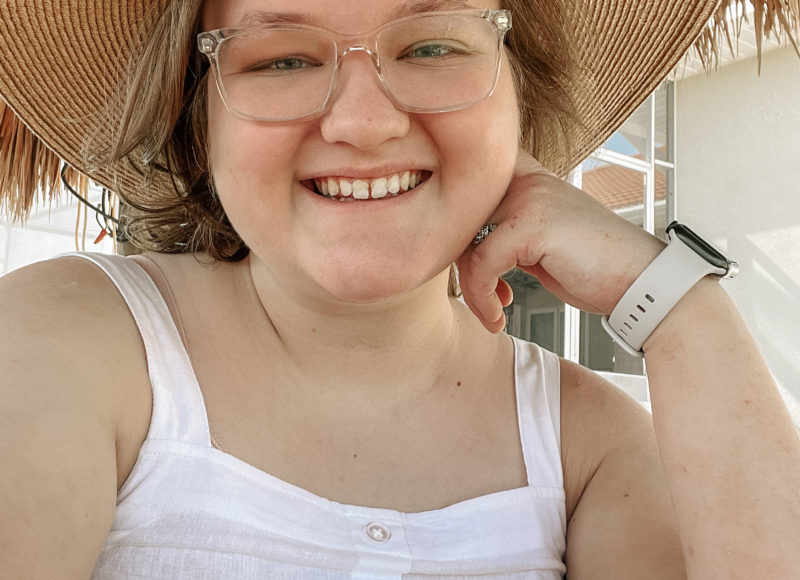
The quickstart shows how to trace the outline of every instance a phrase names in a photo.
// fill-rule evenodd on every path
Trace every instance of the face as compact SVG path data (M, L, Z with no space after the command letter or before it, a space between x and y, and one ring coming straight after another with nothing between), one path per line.
M491 96L465 109L446 113L409 113L397 109L383 89L369 55L354 50L341 63L335 98L326 113L316 119L282 124L260 123L237 118L226 109L213 80L209 78L208 132L210 157L216 190L233 226L250 248L254 267L261 266L288 284L336 300L361 302L378 300L411 291L440 275L458 257L501 199L510 180L517 152L519 122L513 83L505 55L497 88ZM245 13L259 10L296 13L313 24L347 35L372 31L389 20L404 0L338 0L218 0L205 4L203 26L205 30L236 26ZM422 183L400 195L343 203L316 193L313 184L330 179L352 183L406 174L421 176ZM467 8L499 8L499 1L478 1Z

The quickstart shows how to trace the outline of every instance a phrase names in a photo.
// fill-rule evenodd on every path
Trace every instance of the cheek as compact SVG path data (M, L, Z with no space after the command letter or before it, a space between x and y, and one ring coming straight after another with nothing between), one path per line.
M239 198L247 198L252 201L259 197L262 202L273 203L279 197L272 195L273 190L290 189L294 181L292 160L296 155L297 148L302 141L302 132L295 126L265 126L233 117L226 109L214 87L214 94L210 95L208 107L208 140L209 162L218 195L229 213L236 213L234 207L229 207Z
M209 158L217 187L232 180L239 181L261 180L279 167L287 168L285 160L291 157L292 149L286 135L281 135L281 128L265 128L257 124L235 118L223 106L219 107L210 104L208 128ZM285 146L275 146L279 143Z
M208 140L209 162L216 193L232 226L247 245L256 250L275 246L278 241L290 238L291 221L285 218L294 213L296 176L295 171L297 152L304 141L306 130L299 125L267 126L235 118L227 110L218 96L209 99L208 116Z
M431 130L435 132L444 167L453 169L445 172L446 186L459 181L462 177L469 176L471 189L479 189L497 202L503 194L512 176L519 146L519 117L516 94L510 73L504 66L498 86L491 97L474 106L450 115L432 116Z

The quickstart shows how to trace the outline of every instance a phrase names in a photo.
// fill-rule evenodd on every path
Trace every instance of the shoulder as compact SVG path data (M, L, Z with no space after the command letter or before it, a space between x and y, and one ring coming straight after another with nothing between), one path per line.
M111 324L124 323L127 310L124 302L111 281L97 266L85 259L71 256L67 256L33 264L14 271L0 278L0 301L4 307L0 311L3 327L9 331L3 334L8 341L13 333L13 345L25 344L31 347L48 346L47 357L59 358L70 351L82 348L103 348L109 341L101 340L108 334L115 331Z
M0 328L0 370L22 374L20 380L36 393L56 395L64 401L66 413L70 406L92 401L93 409L113 425L117 437L128 440L149 423L150 391L144 348L138 328L124 300L112 281L99 267L87 259L75 256L64 256L23 267L0 278Z
M561 360L561 410L562 460L567 501L568 535L567 563L572 578L614 577L619 578L635 577L668 578L683 577L683 562L669 494L656 442L651 415L638 403L598 375L578 365Z
M107 276L85 258L65 257L30 265L0 277L0 399L0 439L6 444L0 447L0 521L26 522L24 526L10 526L11 537L0 532L4 569L44 577L88 575L107 534L113 516L122 464L139 452L134 434L149 422L149 391L143 349L136 327L121 296Z
M130 338L135 326L125 302L108 276L89 260L74 256L65 256L23 267L0 278L0 300L4 306L0 312L5 329L15 330L14 343L24 342L30 346L45 345L58 348L47 352L48 356L59 356L63 353L80 349L103 349L113 342L105 339L119 330L123 331L122 338ZM7 339L10 333L4 333Z
M0 278L0 329L0 372L27 389L21 396L59 401L63 406L57 409L63 419L81 422L83 414L90 410L111 427L117 449L117 484L122 483L134 463L150 421L151 393L144 347L135 321L123 298L109 277L93 262L77 256L64 256L23 267Z
M626 445L637 444L644 438L649 438L652 431L651 416L636 401L597 374L575 363L560 359L561 384L561 411L562 461L564 466L568 516L573 512L583 491L597 468L609 452Z

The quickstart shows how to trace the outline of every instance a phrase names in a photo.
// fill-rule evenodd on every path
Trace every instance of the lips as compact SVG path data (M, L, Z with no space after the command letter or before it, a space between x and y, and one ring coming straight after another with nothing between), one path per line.
M383 199L389 197L396 197L413 189L429 177L431 172L419 170L408 170L401 173L396 173L381 177L366 179L362 178L330 177L315 178L308 182L316 193L324 197L341 201L359 201Z

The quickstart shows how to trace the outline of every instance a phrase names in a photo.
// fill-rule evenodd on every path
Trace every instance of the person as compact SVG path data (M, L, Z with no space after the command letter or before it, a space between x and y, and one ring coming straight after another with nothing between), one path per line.
M128 235L149 252L136 256L69 255L17 270L0 280L0 454L0 570L8 578L560 578L754 578L800 577L800 440L743 321L713 275L691 283L643 340L652 397L653 417L601 378L536 346L501 333L512 292L500 276L515 266L535 276L556 296L586 311L612 315L627 291L681 239L666 246L558 177L604 140L668 71L708 20L717 2L639 0L591 2L345 0L103 1L35 4L6 0L0 3L0 94L31 131L69 163L123 194ZM450 276L455 261L463 300Z

